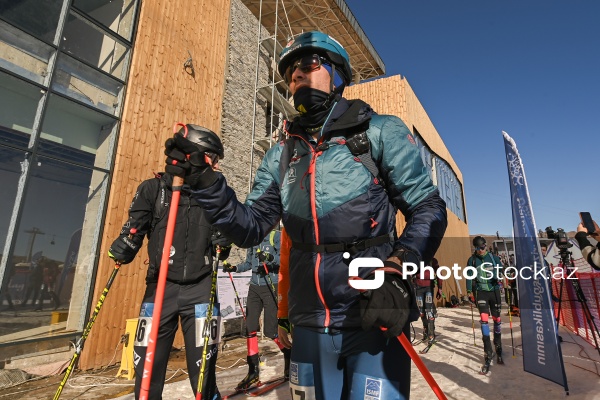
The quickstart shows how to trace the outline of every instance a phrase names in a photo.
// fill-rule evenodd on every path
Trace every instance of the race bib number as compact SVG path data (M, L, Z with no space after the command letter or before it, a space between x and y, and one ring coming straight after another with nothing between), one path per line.
M152 326L152 317L138 317L138 323L135 335L134 346L140 346L147 347Z
M208 334L208 346L220 343L220 338L221 334L220 330L221 326L221 318L219 310L219 306L217 303L213 309L213 314L211 319L207 321L207 314L208 304L197 304L195 307L195 316L196 338L196 347L200 347L204 346L204 335Z
M294 400L316 400L312 365L303 363L290 362L290 374L289 383L291 398Z
M432 294L429 292L427 292L426 297L426 303L432 303Z
M136 330L134 341L134 346L140 346L147 347L150 333L152 326L152 318L154 307L154 303L143 303L141 307Z

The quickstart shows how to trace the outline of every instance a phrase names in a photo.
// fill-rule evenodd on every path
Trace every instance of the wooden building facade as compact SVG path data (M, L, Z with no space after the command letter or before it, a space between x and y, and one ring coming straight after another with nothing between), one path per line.
M146 0L62 0L46 8L34 6L34 0L26 0L0 14L0 87L11 96L0 95L0 104L10 112L0 118L0 177L14 198L0 198L0 235L7 233L0 264L0 307L12 306L22 306L19 316L0 313L0 321L15 328L9 332L0 331L1 362L17 367L17 359L31 358L33 364L68 359L72 354L70 343L78 339L115 265L106 253L127 218L128 207L139 184L164 168L164 141L171 136L174 122L201 124L221 135L226 151L223 172L242 199L247 192L251 159L248 155L255 150L254 126L264 126L275 108L268 98L257 98L257 110L251 112L256 89L249 84L258 70L261 77L271 76L276 54L259 51L252 26L259 26L259 0ZM401 116L435 162L431 165L434 176L449 170L455 175L454 189L447 192L450 203L449 226L437 258L443 266L466 260L470 251L461 173L407 81L400 77L390 77L348 87L345 96L364 99L378 112ZM110 363L124 333L126 320L137 316L145 287L146 253L145 245L132 263L122 266L90 334L79 364L82 369L100 368ZM349 33L340 39L359 62L356 76L371 77L384 72L383 64L343 0L306 0L307 10L317 4L328 13L311 20L294 0L290 34L316 28ZM35 313L24 294L39 259L57 263L66 288L55 312ZM41 186L35 167L48 163L62 166L57 171L78 172L72 181L54 182L51 172L40 173L49 183ZM265 38L269 36L269 18L263 19ZM78 137L89 131L90 139L80 144ZM44 21L40 26L23 25L23 21ZM38 161L28 172L27 164L31 158ZM30 318L27 326L14 323ZM76 187L79 198L68 195ZM68 46L80 39L77 50ZM35 59L29 55L33 50L41 54ZM400 232L404 223L399 216L398 227ZM38 60L48 53L45 65ZM178 335L175 346L183 345ZM262 84L268 84L268 78L260 78ZM287 42L280 31L281 44ZM30 209L41 210L34 216ZM31 198L39 199L30 206Z

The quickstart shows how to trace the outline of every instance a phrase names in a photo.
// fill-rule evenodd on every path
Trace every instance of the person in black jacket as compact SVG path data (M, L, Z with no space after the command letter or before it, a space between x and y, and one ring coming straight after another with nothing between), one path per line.
M219 259L227 259L231 244L208 223L199 204L190 198L189 190L185 184L181 192L169 264L149 394L149 399L161 399L169 355L180 318L184 337L189 378L194 394L197 388L203 348L202 328L206 317L211 293L214 247L219 244L222 248ZM140 183L129 209L129 218L124 225L119 236L110 247L109 256L122 264L131 263L142 245L144 237L148 236L148 247L149 265L146 277L146 285L134 341L134 361L136 373L135 391L136 399L139 397L148 340L152 322L152 316L172 193L173 174L164 173ZM210 400L221 399L216 383L215 371L219 338L220 316L218 301L215 301L213 310L211 335L209 343L205 380L202 386L202 398ZM192 142L211 147L211 151L206 153L206 162L215 170L218 166L218 160L224 156L222 142L215 133L199 126L187 124L187 138Z

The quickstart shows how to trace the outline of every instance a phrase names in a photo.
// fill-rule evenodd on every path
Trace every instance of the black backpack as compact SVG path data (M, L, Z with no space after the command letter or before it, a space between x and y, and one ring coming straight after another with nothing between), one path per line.
M451 306L454 308L459 306L460 304L460 302L457 296L456 295L452 295L450 299L451 303Z

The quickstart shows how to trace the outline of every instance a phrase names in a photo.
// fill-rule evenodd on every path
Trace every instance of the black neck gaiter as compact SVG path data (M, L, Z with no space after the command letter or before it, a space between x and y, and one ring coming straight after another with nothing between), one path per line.
M299 124L309 133L313 133L319 130L324 123L333 105L330 94L320 90L307 87L303 87L298 89L293 96L295 108L300 113Z

